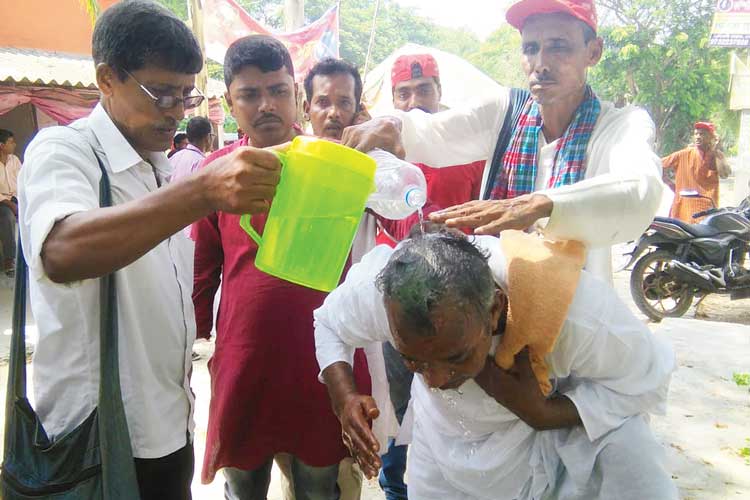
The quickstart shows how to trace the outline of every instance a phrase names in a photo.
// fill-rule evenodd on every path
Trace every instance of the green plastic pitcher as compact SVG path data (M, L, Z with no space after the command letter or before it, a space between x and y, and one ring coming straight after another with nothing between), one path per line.
M342 273L368 198L374 190L375 160L353 149L329 141L298 135L286 153L278 153L283 166L279 184L268 215L262 237L252 228L250 215L242 215L240 225L259 246L255 261L256 267L269 274L300 285L327 292L333 290L338 284Z

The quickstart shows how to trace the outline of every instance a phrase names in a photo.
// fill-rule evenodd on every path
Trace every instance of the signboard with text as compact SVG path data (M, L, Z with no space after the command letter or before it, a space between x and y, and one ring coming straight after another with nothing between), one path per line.
M750 47L750 0L717 0L710 38L709 45L719 47L744 48Z

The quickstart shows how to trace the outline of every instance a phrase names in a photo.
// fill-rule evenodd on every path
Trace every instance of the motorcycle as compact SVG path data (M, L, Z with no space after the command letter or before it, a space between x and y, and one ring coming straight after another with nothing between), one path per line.
M750 297L750 202L749 195L738 207L712 208L692 215L696 218L706 217L698 224L689 224L677 219L662 217L656 217L637 243L625 268L635 263L630 278L631 295L638 309L653 321L660 321L665 317L680 317L688 311L695 297L700 298L695 307L710 294L728 294L732 301ZM706 198L695 191L687 190L679 192L681 196L688 198Z

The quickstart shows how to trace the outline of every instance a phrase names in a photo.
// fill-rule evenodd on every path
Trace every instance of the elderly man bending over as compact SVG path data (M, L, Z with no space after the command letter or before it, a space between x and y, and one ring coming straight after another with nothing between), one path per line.
M498 368L492 357L505 330L509 268L498 237L480 236L469 242L464 235L442 232L407 240L394 249L379 245L351 269L345 281L314 314L317 355L345 441L367 475L374 476L380 464L380 445L370 429L370 421L379 415L378 402L359 393L352 377L351 363L355 347L363 347L372 342L392 342L415 377L412 387L412 447L408 460L410 500L457 499L677 499L676 489L664 467L664 453L648 426L648 413L664 413L670 376L675 364L672 348L650 332L622 303L608 284L583 272L555 346L545 359L555 390L548 398L543 395L532 372L526 350L517 355L511 372Z

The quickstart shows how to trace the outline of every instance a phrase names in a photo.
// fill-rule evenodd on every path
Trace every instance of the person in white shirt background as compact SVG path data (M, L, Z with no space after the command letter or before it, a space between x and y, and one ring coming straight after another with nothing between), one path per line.
M587 71L599 62L603 49L603 40L596 36L597 18L594 0L523 0L511 6L506 15L508 22L522 33L521 63L528 79L531 98L525 106L534 104L541 116L530 193L510 199L491 199L503 174L526 175L507 155L495 155L495 147L509 107L509 91L471 107L454 109L431 115L416 110L377 118L345 130L341 142L365 152L378 147L405 156L406 161L424 163L437 168L490 158L486 165L482 185L483 199L431 214L430 219L454 227L471 227L478 234L497 234L506 229L527 229L539 223L547 237L582 241L589 249L586 269L604 280L612 280L610 245L636 239L652 220L661 202L663 188L660 160L653 150L654 124L645 111L632 105L618 110L611 103L601 102L593 95L600 109L587 143L579 146L584 152L581 178L575 183L550 186L557 173L566 169L563 143L577 140L577 116L587 99ZM491 176L495 162L497 173Z
M649 428L647 415L665 413L668 386L675 363L673 349L633 315L608 284L584 271L553 349L545 358L555 390L547 397L542 393L525 351L518 354L510 372L497 367L493 354L505 330L510 266L496 236L468 237L454 230L416 235L394 249L381 244L351 269L344 283L331 293L315 315L316 345L322 380L327 384L334 409L342 424L342 436L367 476L375 476L381 463L377 453L384 450L384 436L376 436L369 426L386 402L359 393L353 379L351 365L354 349L385 341L392 342L414 375L412 400L398 439L412 442L408 462L410 499L515 500L604 500L677 499L677 490L664 466L666 455Z
M0 257L1 271L9 278L14 277L15 255L16 249L15 230L18 213L17 188L17 180L21 165L19 158L15 155L16 143L13 133L8 130L0 129Z
M19 181L20 235L29 267L31 307L40 333L33 361L35 407L49 438L58 439L81 423L97 405L99 382L99 277L115 272L121 389L142 500L189 499L194 465L192 438L191 350L196 330L192 299L193 254L181 228L217 210L240 214L266 212L278 183L281 167L276 153L245 147L178 183L163 184L171 171L165 154L186 109L198 106L204 97L195 92L195 76L203 66L203 55L190 29L169 11L150 1L133 0L112 5L98 19L93 34L93 56L101 99L89 117L67 126L42 129L28 147ZM113 207L99 208L100 160L110 179Z

